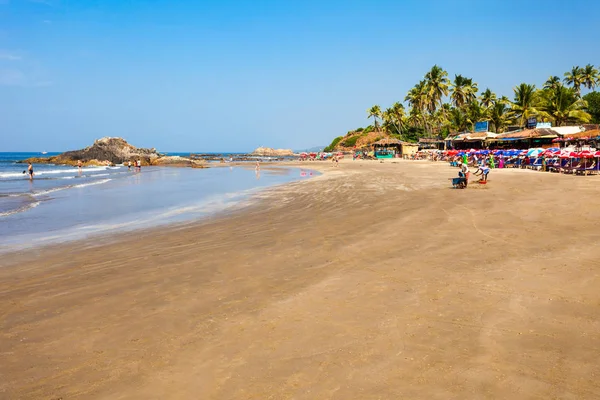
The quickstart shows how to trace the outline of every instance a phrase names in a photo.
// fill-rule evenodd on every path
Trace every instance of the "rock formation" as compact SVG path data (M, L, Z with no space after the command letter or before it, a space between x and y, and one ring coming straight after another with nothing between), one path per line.
M259 147L252 152L252 155L259 156L290 156L295 155L293 151L289 149L276 149L265 147Z
M105 137L95 141L93 145L81 150L69 151L56 156L41 158L34 158L23 161L26 162L59 164L76 165L80 161L85 165L111 165L124 163L130 161L134 162L140 159L143 165L151 165L161 158L165 158L153 148L152 149L138 148L128 143L123 138L117 138Z

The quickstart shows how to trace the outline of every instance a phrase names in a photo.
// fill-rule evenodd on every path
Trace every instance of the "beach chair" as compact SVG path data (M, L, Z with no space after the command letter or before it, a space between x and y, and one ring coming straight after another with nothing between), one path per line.
M583 162L583 165L573 170L573 173L576 174L588 175L597 173L596 163L595 159L594 161L588 162Z
M582 168L582 164L579 160L578 162L571 162L569 163L565 166L561 168L561 172L566 173L570 173L575 174L575 171L580 168Z
M565 168L570 163L569 159L562 158L558 158L548 165L548 170L551 172L556 172L560 173L564 167Z
M530 167L533 169L541 169L542 165L542 160L541 158L537 158L532 162L534 163L530 163L529 166Z

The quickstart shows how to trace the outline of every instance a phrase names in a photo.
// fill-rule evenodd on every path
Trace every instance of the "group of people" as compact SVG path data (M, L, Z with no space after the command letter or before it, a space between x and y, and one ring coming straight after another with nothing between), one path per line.
M480 176L479 182L487 183L488 176L493 164L490 167L487 162L488 161L483 160L474 166L478 167L474 173L474 176ZM460 169L458 174L459 178L464 179L464 187L467 188L471 175L468 162L463 159L456 163Z
M135 161L135 165L133 165L131 161L128 162L128 170L131 170L131 167L134 166L134 170L136 172L141 172L141 160L137 159L139 160Z
M141 160L137 159L139 160L135 161L135 166L130 160L127 164L129 170L131 170L132 166L134 166L134 171L139 172L141 172ZM30 180L33 180L34 176L34 168L31 162L28 162L28 167L26 171L23 171L24 175L26 172ZM81 175L83 170L83 164L82 160L78 160L77 164L78 170L78 174Z

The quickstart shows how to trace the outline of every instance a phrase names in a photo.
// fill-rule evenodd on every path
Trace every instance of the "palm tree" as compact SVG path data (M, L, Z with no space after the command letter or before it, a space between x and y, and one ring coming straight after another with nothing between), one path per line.
M405 119L405 110L404 105L399 102L395 102L392 106L391 109L394 116L398 125L398 129L400 134L402 133L404 125Z
M442 97L448 95L449 89L448 85L449 83L447 72L437 65L434 65L425 77L427 89L428 101L428 109L430 113L434 113L439 105L440 107L442 103Z
M492 92L488 87L481 95L481 104L486 108L488 108L493 105L493 104L496 99L496 94Z
M525 124L526 119L537 114L536 106L538 99L538 95L534 85L530 85L522 82L520 85L513 89L514 93L514 101L511 102L513 111L521 126Z
M544 89L553 89L559 86L563 86L562 85L561 79L557 76L550 76L543 86Z
M452 128L457 132L463 132L467 131L467 129L469 122L466 113L462 109L457 107L453 107L450 111L449 117L449 121Z
M600 76L598 71L592 64L587 64L582 70L582 84L589 89L593 90L599 84L600 80Z
M584 123L590 121L591 117L584 109L588 105L585 101L577 96L575 89L560 86L553 89L544 90L542 94L539 108L542 115L553 120L555 126L560 126L567 121L580 122Z
M376 130L378 130L378 123L377 118L381 117L381 110L379 105L373 105L368 111L367 109L368 114L368 118L374 117L374 125Z
M493 103L489 110L489 117L491 124L493 127L494 132L499 133L503 132L504 128L509 124L512 118L512 113L508 105L507 99L504 97Z
M581 93L580 92L580 88L583 83L583 74L584 70L578 66L574 66L571 71L564 74L565 78L564 77L564 82L568 84L573 86L574 89L577 96L580 97Z
M455 79L451 86L452 86L452 90L451 99L454 105L460 108L467 104L471 102L476 98L476 94L478 90L477 85L471 78L466 78L461 75L455 75Z
M425 110L426 112L428 96L427 91L426 81L422 80L411 89L409 91L405 99L410 105L412 110L414 111L416 110L422 121L422 126L425 127L426 125Z
M487 119L487 109L483 107L477 100L474 100L469 103L466 108L468 121L469 121L469 128L472 130L475 124L480 121Z

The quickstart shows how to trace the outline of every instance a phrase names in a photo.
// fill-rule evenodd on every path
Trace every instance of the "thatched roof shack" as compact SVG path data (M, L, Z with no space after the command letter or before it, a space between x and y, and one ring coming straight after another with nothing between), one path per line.
M386 147L391 146L395 146L402 145L403 142L397 139L393 138L384 138L373 143L374 146Z
M393 138L385 138L373 143L373 147L394 147L398 148L399 152L402 156L409 156L414 154L418 152L419 146L418 144L406 142Z
M484 144L490 140L495 138L498 134L491 132L465 132L467 133L454 134L449 135L446 139L448 147L459 148L484 147Z
M522 130L514 132L510 132L498 135L495 139L499 141L527 140L534 139L552 139L561 136L576 134L583 131L583 127L569 126L563 127L539 128Z
M420 149L433 149L444 150L446 146L445 145L446 141L442 139L430 138L419 138L418 144Z
M473 142L478 141L483 141L494 138L498 135L496 133L488 132L468 132L466 133L456 134L447 138L452 141L469 141Z
M568 134L563 136L564 139L586 139L590 138L591 139L596 138L600 136L600 129L594 129L596 130L592 130L584 131L572 134Z

